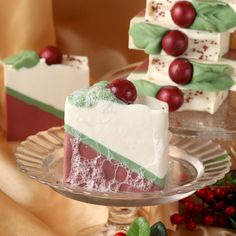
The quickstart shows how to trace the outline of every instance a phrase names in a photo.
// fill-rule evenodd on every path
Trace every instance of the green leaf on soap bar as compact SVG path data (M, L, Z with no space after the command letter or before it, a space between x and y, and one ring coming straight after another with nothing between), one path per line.
M130 226L127 232L127 236L150 236L150 232L151 232L149 223L148 222L144 217L138 217L138 218L134 220L134 221Z
M134 45L138 48L142 49L148 54L160 54L162 48L161 44L163 36L169 31L169 29L156 25L145 23L137 23L132 25L129 31L129 33L131 36L133 40Z
M231 73L230 69L231 69L229 65L206 64L199 63L191 61L193 65L194 70L193 71L193 78L191 82L191 83L184 85L184 88L190 89L197 90L212 92L227 90L231 88L235 83L231 77L230 74Z
M149 81L145 80L132 80L132 82L135 86L138 94L140 96L148 96L155 97L158 91L160 90L161 86L158 85Z
M40 59L39 55L35 52L33 51L29 51L25 50L20 52L16 55L8 57L2 61L7 65L11 65L17 70L18 70L22 68L31 68L35 66L39 63Z
M236 26L236 13L229 5L224 2L212 0L200 1L202 0L193 0L192 3L197 13L197 15L193 23L190 27L191 29L208 31L213 32L224 32Z
M151 226L151 231L150 236L168 236L166 227L165 226L162 222L158 221L160 222L158 222Z

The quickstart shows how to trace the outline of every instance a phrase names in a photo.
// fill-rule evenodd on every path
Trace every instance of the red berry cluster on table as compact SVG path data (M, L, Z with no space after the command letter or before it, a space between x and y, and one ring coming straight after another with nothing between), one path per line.
M149 65L145 69L141 66L127 78L130 80L135 80L135 85L140 88L141 84L146 87L145 92L150 96L150 84L145 84L142 80L150 82L155 85L159 85L166 92L153 96L168 103L171 111L186 111L192 110L203 111L213 114L217 111L226 98L230 89L236 89L235 83L236 79L236 62L222 57L226 54L230 48L230 35L234 30L236 26L236 3L229 2L225 0L217 1L200 1L196 0L190 1L148 0L145 15L139 14L131 20L131 24L129 32L130 38L129 44L130 48L144 50L149 56Z
M228 228L232 228L236 229L236 171L232 171L223 178L225 179L218 181L217 185L205 187L201 189L196 191L192 197L188 197L180 201L180 213L176 213L171 216L171 220L172 224L180 225L185 224L186 228L190 230L195 230L198 224L209 226L216 226Z

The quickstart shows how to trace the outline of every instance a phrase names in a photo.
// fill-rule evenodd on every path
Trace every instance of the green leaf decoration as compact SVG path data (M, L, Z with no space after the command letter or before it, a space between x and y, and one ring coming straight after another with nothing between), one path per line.
M149 81L145 80L134 80L131 82L135 85L138 95L143 96L147 96L156 97L157 92L160 90L161 86L158 85Z
M231 217L229 217L230 222L233 228L236 229L236 221Z
M148 54L160 54L162 48L161 44L163 36L169 31L169 29L156 25L145 23L137 23L133 25L132 25L129 31L129 33L131 36L136 47L142 49Z
M168 236L167 230L165 226L162 222L158 221L160 222L158 222L153 225L152 224L150 236Z
M184 85L184 88L195 90L198 90L212 92L227 90L231 88L235 83L231 77L230 74L230 66L226 65L206 64L199 63L191 61L193 65L193 78L190 84Z
M193 23L190 27L191 29L208 31L213 32L224 32L236 26L236 12L227 4L223 2L212 0L193 0L192 3L195 9L196 9L197 15Z
M150 232L151 232L149 223L148 222L144 217L138 217L138 218L134 220L134 221L129 228L127 232L127 236L150 236Z
M40 59L39 55L35 52L33 51L21 51L16 55L8 57L2 61L7 65L11 65L17 70L18 70L22 68L31 68L35 66L39 63Z

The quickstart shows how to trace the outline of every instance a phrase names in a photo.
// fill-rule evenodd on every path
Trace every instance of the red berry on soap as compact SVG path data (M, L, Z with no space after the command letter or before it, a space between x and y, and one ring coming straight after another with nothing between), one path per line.
M41 51L39 55L40 55L40 57L45 59L46 63L46 64L50 65L55 64L61 64L62 62L62 54L60 50L54 46L47 46L46 48Z
M170 30L172 31L168 31L164 36L162 40L162 47L165 52L169 55L177 57L185 53L188 47L188 38L185 34L180 31L176 30Z
M188 60L184 59L176 59L170 64L169 69L169 75L172 81L178 84L180 84L182 85L190 83L192 79L193 73L193 66Z
M156 98L164 102L168 103L169 107L169 111L175 111L181 107L184 102L184 97L182 91L178 88L174 86L165 86L160 89L156 95Z
M184 221L184 216L180 214L176 213L177 214L173 214L171 217L171 223L173 224L177 224L178 225L183 223Z
M117 232L117 234L116 232L114 236L125 236L127 235L123 232Z
M113 80L108 86L113 94L118 98L124 102L129 104L134 102L136 100L137 96L137 92L136 88L132 82L128 80L124 79L115 79L117 80Z
M194 21L196 17L197 14L195 9L191 3L186 1L180 1L175 3L171 10L171 17L175 24L181 27L186 28L190 26Z

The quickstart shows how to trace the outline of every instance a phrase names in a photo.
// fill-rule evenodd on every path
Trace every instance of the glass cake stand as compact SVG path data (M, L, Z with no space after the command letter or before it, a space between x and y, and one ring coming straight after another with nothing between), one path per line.
M126 231L129 225L137 216L137 207L164 204L177 201L192 194L198 189L214 183L219 179L223 178L225 174L229 171L231 163L230 158L227 153L221 146L213 142L195 138L185 138L177 135L173 135L168 148L170 160L169 165L169 172L166 185L164 189L156 192L144 192L140 193L128 192L119 192L115 193L109 192L105 192L87 191L82 188L73 188L63 182L63 175L62 171L64 154L63 149L64 130L63 127L57 127L41 132L36 135L28 137L25 141L20 144L16 151L15 156L16 161L21 171L40 182L49 186L59 193L69 198L76 200L93 204L109 206L109 215L107 223L103 225L91 227L78 233L79 236L114 236L115 232L120 231Z
M205 112L190 111L178 112L171 112L169 118L169 128L171 132L177 135L192 137L197 137L208 140L213 140L221 145L225 149L226 149L231 156L233 165L236 167L236 91L230 91L228 97L220 107L216 113L212 115ZM125 78L139 66L141 62L133 64L127 66L111 72L103 76L100 80L107 80L109 81L118 78Z

